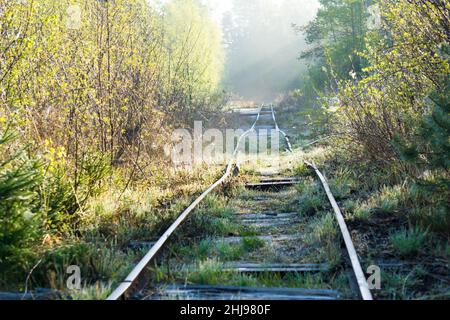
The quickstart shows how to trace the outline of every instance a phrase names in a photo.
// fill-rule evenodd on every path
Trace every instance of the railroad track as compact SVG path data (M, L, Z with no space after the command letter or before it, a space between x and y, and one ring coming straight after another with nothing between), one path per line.
M344 298L339 290L327 288L315 288L308 284L308 280L328 273L330 267L326 261L317 262L304 261L304 257L310 257L309 248L304 245L304 236L300 231L305 228L305 221L296 212L292 212L285 206L295 194L295 185L300 181L295 178L283 176L280 172L268 172L260 171L257 180L245 184L245 191L229 202L235 213L231 219L248 230L252 230L251 236L234 235L209 239L211 246L233 250L247 246L252 249L240 252L240 256L211 264L213 271L229 275L232 284L213 284L187 279L189 274L194 274L203 267L194 261L190 263L183 263L170 272L180 274L173 283L153 283L149 287L149 279L158 254L163 252L171 238L205 198L231 178L242 141L250 134L257 131L259 122L263 115L271 116L272 128L281 134L285 140L287 152L293 151L287 134L279 128L273 107L263 106L256 110L242 112L243 117L255 119L251 127L239 137L236 147L223 175L191 204L176 220L154 245L130 273L109 296L107 300L136 299L163 300L167 299L208 300L247 299L258 300L333 300ZM338 222L348 255L359 297L365 300L373 300L343 217L324 177L313 163L307 163L316 173L323 185ZM251 284L244 285L245 281Z

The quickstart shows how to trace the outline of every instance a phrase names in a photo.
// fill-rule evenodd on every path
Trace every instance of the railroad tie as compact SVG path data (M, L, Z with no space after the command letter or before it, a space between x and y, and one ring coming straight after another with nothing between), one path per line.
M171 285L159 288L158 292L145 298L148 300L339 300L340 294L337 290L319 289L287 288L267 288L251 287L204 285Z

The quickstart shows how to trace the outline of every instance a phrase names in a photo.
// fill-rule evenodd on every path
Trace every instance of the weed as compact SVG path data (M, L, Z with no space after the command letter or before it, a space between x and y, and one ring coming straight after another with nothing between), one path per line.
M312 171L311 170L304 162L300 162L300 164L295 167L294 172L295 175L301 177L307 177L312 175Z
M311 233L310 234L310 239L322 243L328 243L333 242L337 235L338 235L338 231L334 217L331 213L327 213L321 217L314 219L310 226Z
M380 210L385 213L392 213L398 208L402 201L402 196L404 191L405 191L402 187L397 185L393 187L388 187L384 186L381 190L375 202L375 203Z
M299 199L299 210L301 214L306 215L312 215L324 209L328 204L327 200L323 191L318 184L309 184L308 186L299 188L303 188L301 195Z
M222 264L214 260L207 260L200 263L195 270L189 273L188 277L189 281L198 284L208 284L212 285L216 284L220 284L222 276L222 271L223 267Z
M361 221L367 221L371 219L374 213L373 208L369 205L367 203L359 204L359 205L354 211L354 218Z
M340 248L339 235L335 219L331 212L314 219L308 226L309 231L306 240L310 245L317 244L320 249L318 260L322 260L327 261L331 269L337 266L341 263L342 255Z

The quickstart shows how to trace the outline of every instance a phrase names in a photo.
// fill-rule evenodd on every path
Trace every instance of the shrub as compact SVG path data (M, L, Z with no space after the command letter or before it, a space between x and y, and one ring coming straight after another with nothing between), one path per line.
M89 199L100 194L102 190L102 183L104 179L110 172L110 167L106 156L99 154L89 155L80 160L79 168L75 174L70 168L62 156L55 156L52 151L52 155L48 157L47 174L40 192L43 210L46 214L46 220L47 228L54 232L64 232L77 227L80 219L76 212L84 207Z

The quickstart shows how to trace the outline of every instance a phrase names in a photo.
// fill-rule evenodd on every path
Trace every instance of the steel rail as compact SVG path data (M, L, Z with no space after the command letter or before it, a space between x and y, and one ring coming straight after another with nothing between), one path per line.
M239 138L231 158L228 163L225 172L220 179L214 183L205 191L187 208L183 212L159 239L128 275L108 297L107 300L120 300L137 281L145 269L179 226L185 221L188 216L202 201L205 197L223 183L230 176L236 156L239 153L241 140L255 130L255 127L260 117L261 112L264 106L260 106L257 117L251 128L242 134Z
M313 169L321 181L326 193L329 200L332 206L342 234L343 236L347 251L349 255L354 273L356 277L360 292L363 300L373 300L366 278L363 271L356 251L344 218L340 209L331 191L326 179L323 175L314 164L307 161L305 162L308 166Z
M272 103L271 106L271 111L273 120L275 125L276 131L281 133L286 141L287 149L290 153L294 153L293 152L291 144L289 140L289 138L285 132L279 128L278 124L276 120L275 114Z
M339 207L333 195L325 178L315 165L305 160L305 164L312 168L314 170L321 181L326 193L329 200L332 206L341 231L342 236L343 236L347 251L349 255L354 273L357 280L358 286L363 300L373 300L366 278L363 271L355 248L348 229L345 220ZM279 129L276 119L273 107L271 104L272 115L277 131L281 132L285 137L287 144L288 142L289 151L292 152L292 148L290 146L289 140L286 135L283 131Z
M129 274L106 300L118 300L124 297L139 278L145 269L179 226L185 221L188 216L202 201L205 197L223 183L230 176L233 166L236 162L236 157L240 150L240 144L245 137L255 130L256 125L259 120L263 106L261 106L258 112L257 117L251 128L242 134L239 138L231 158L226 166L226 170L222 177L213 184L196 199L176 220L167 230ZM313 163L304 162L315 171L322 183L331 204L334 210L351 262L354 273L356 277L361 295L364 300L373 300L368 284L361 266L354 246L349 232L343 216L325 178ZM288 137L284 131L280 129L277 123L273 107L271 104L271 111L276 130L282 134L286 141L289 152L293 152Z

